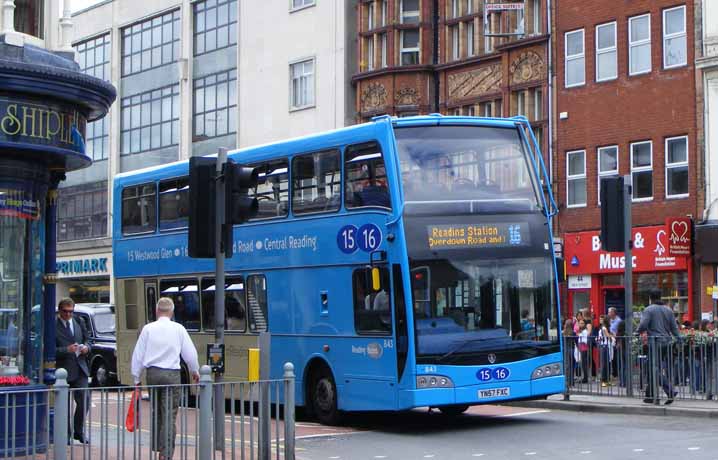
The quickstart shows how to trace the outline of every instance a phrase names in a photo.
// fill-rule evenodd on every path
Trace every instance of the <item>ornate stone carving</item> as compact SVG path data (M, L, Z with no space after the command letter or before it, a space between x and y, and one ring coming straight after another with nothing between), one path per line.
M454 74L448 76L448 94L449 100L466 98L471 97L478 97L485 94L499 92L502 79L502 72L500 64L493 64L481 68L465 72Z
M395 101L395 105L405 105L414 106L419 105L419 93L416 88L406 87L400 89L396 92Z
M511 84L519 84L531 81L545 79L545 64L543 58L537 53L533 51L526 51L528 52L521 53L511 64L509 69L511 77Z
M387 102L387 93L386 88L382 84L374 82L365 87L361 96L361 110L364 112L374 111L385 107Z

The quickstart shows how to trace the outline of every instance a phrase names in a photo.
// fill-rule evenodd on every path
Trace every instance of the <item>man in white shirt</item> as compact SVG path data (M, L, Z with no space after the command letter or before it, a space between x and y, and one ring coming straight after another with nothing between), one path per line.
M166 388L157 390L154 398L152 435L152 449L160 452L160 460L169 460L173 456L176 429L175 424L180 398L180 356L185 362L195 383L199 381L199 366L197 352L185 328L181 324L171 321L175 307L172 299L164 297L158 300L156 307L157 320L144 326L135 347L132 358L131 371L136 386L140 383L142 371L146 370L147 385L170 385ZM167 412L171 410L171 416Z

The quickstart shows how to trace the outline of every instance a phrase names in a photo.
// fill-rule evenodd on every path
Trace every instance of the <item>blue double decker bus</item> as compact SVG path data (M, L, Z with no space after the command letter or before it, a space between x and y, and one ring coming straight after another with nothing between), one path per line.
M555 209L542 159L528 121L523 118L497 119L432 115L406 118L378 117L371 122L306 137L229 152L229 158L258 169L259 183L251 192L259 200L258 216L234 229L234 257L226 260L225 311L226 380L247 377L247 348L256 347L260 332L271 333L271 378L280 378L285 361L295 364L297 401L324 423L335 423L342 411L401 410L427 406L458 415L472 405L541 397L564 390L560 333L557 273L553 249L551 223ZM114 182L113 256L120 379L129 382L129 361L139 329L154 317L154 303L162 295L175 301L175 320L185 325L201 353L214 339L214 261L187 257L188 161L118 175Z

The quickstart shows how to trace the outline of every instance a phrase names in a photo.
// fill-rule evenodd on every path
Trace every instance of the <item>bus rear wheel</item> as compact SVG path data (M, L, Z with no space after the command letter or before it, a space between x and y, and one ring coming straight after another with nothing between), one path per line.
M340 416L337 406L337 397L336 384L330 371L323 370L313 379L313 383L311 393L312 408L319 422L325 425L335 425L339 422Z
M443 415L450 416L456 416L460 415L469 409L469 405L463 405L459 404L459 405L440 406L439 409Z

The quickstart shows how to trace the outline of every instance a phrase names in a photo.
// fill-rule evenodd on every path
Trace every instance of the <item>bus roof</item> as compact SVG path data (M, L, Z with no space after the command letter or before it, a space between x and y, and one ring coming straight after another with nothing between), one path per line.
M475 125L511 128L524 121L524 117L504 118L491 118L460 116L446 116L439 114L433 114L399 118L386 115L375 117L370 122L307 135L228 151L228 157L241 162L240 158L251 154L250 163L270 159L276 157L278 149L286 149L287 153L292 152L298 153L323 149L331 145L339 145L356 142L356 138L363 135L377 137L381 129L386 130L388 122L394 127L408 127L442 125ZM115 183L138 183L179 176L187 174L188 160L181 160L171 163L158 165L121 173L115 175ZM212 157L217 154L211 154L205 156Z

